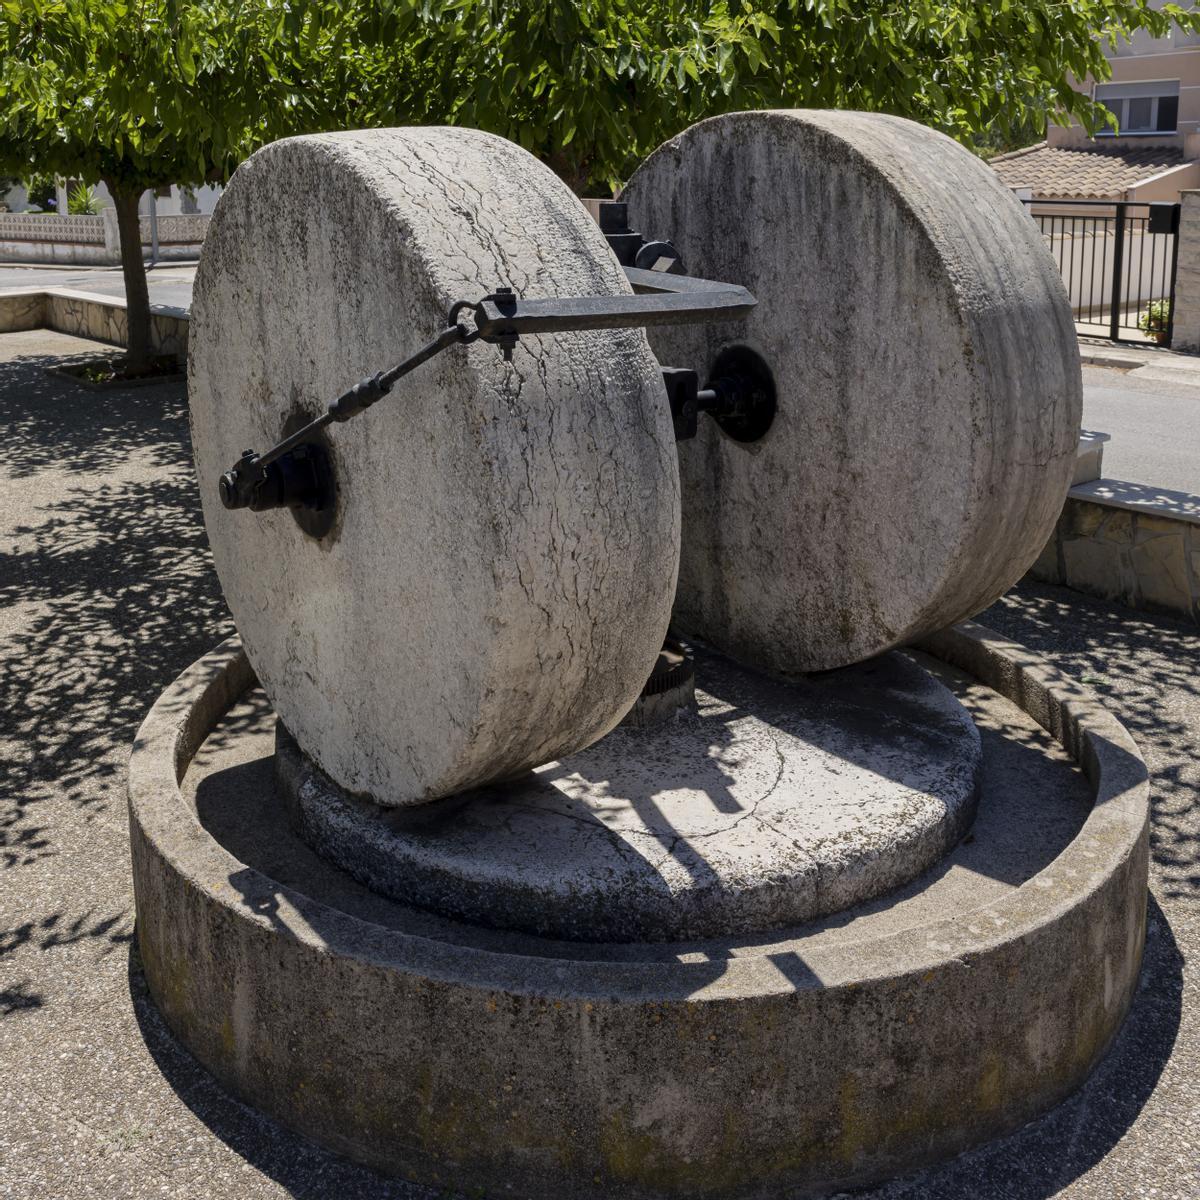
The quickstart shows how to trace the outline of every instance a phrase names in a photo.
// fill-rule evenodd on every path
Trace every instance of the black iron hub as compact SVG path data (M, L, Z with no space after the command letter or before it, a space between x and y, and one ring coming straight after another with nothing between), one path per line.
M669 242L647 240L629 230L624 203L602 202L596 215L633 288L634 295L523 299L504 286L477 302L459 301L448 310L446 327L433 340L395 367L364 379L331 403L325 413L309 421L289 420L280 442L261 455L249 449L219 479L219 495L224 508L261 512L282 508L291 509L302 529L321 538L333 527L337 491L325 427L352 419L387 395L398 380L447 348L480 340L497 346L509 360L521 335L736 320L750 314L757 302L742 286L686 276L678 253ZM718 356L706 388L700 390L696 372L680 368L663 368L677 440L695 436L699 413L708 413L729 436L741 441L758 440L769 427L775 411L775 390L765 363L746 347L733 347Z
M764 360L748 346L731 346L720 352L711 369L707 386L700 390L698 373L688 368L662 368L671 410L676 441L692 439L697 433L700 414L708 414L727 436L738 442L753 443L764 437L770 428L776 412L776 396L773 378Z

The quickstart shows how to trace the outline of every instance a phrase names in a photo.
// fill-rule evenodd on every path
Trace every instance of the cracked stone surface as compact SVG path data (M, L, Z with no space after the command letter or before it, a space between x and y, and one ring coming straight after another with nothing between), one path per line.
M629 292L625 277L584 208L550 171L512 143L472 130L431 128L342 133L286 140L264 148L238 169L214 216L194 287L189 388L196 465L213 559L249 656L278 713L306 751L337 783L386 805L418 804L574 752L606 733L632 705L657 656L668 622L677 568L679 509L676 455L660 372L641 331L606 331L523 338L508 365L493 346L454 347L404 379L384 402L330 432L339 493L337 526L319 542L302 532L288 512L226 512L217 500L216 481L246 447L268 449L292 413L315 415L350 385L405 358L442 330L450 304L509 285L527 297Z
M414 810L386 810L352 799L304 761L285 732L280 735L279 779L305 841L381 893L442 914L547 936L598 941L671 940L767 930L845 909L912 880L957 844L974 819L980 736L965 709L943 684L898 654L798 684L781 684L712 653L699 652L697 708L649 731L621 727L590 748L517 779Z
M1036 227L988 166L943 135L897 117L850 112L785 111L730 114L702 122L665 144L636 172L624 193L635 229L674 241L690 274L740 283L755 293L759 307L743 322L652 330L650 341L661 362L706 371L724 346L745 343L762 355L773 370L779 400L774 426L757 444L734 443L706 419L695 439L680 445L684 537L675 617L680 626L750 663L787 674L842 666L918 638L977 613L1021 577L1049 539L1070 481L1082 410L1079 357L1067 294Z

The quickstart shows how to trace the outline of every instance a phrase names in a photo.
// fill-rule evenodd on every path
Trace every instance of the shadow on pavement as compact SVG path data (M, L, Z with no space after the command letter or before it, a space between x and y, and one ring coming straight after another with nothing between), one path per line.
M1194 748L1200 720L1200 628L1164 617L1147 615L1087 598L1063 588L1022 584L979 617L982 622L1043 655L1067 675L1091 688L1127 727L1144 755L1151 772L1153 887L1164 900L1195 900L1200 894L1200 810L1195 803L1200 787L1200 760Z
M88 391L45 371L75 355L28 355L0 361L0 425L5 431L3 450L6 551L0 576L4 669L0 673L0 870L20 889L20 869L78 843L80 830L63 827L63 804L78 812L83 829L96 820L121 820L125 766L134 733L157 694L170 679L227 633L230 626L210 560L192 471L183 388L179 384L102 392ZM130 940L131 912L100 908L77 893L78 906L33 913L12 929L0 929L0 958L29 946L46 950L90 938L114 945ZM0 992L0 1016L41 1005L42 997L28 982ZM65 349L81 344L63 338Z

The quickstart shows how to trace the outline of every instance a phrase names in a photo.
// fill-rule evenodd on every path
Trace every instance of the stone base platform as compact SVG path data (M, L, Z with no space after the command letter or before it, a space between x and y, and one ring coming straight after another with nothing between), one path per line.
M582 941L671 941L758 932L792 925L851 907L910 881L942 858L969 829L974 816L981 753L979 733L963 705L935 678L899 653L787 685L696 646L697 710L683 709L652 729L618 728L593 746L507 782L414 808L385 808L348 794L311 762L279 724L275 770L297 830L311 847L376 891L423 909L495 927Z
M426 1184L533 1197L814 1196L907 1171L1013 1129L1065 1097L1087 1075L1121 1024L1137 981L1145 917L1148 791L1145 767L1127 732L1084 691L978 626L963 626L932 639L922 661L970 710L983 742L977 815L971 835L917 880L851 909L775 932L669 942L566 941L432 914L373 893L310 850L290 829L274 788L274 718L236 641L209 653L165 692L139 733L131 763L130 798L139 949L150 991L182 1043L234 1094L335 1151Z

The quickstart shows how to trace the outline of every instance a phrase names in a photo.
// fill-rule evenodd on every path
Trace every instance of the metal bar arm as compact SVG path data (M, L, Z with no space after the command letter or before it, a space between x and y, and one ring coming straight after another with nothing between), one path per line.
M526 334L697 323L741 318L751 313L757 301L744 287L677 275L626 268L634 286L642 288L642 294L524 300L503 295L487 297L475 307L474 320L481 337L486 341Z

